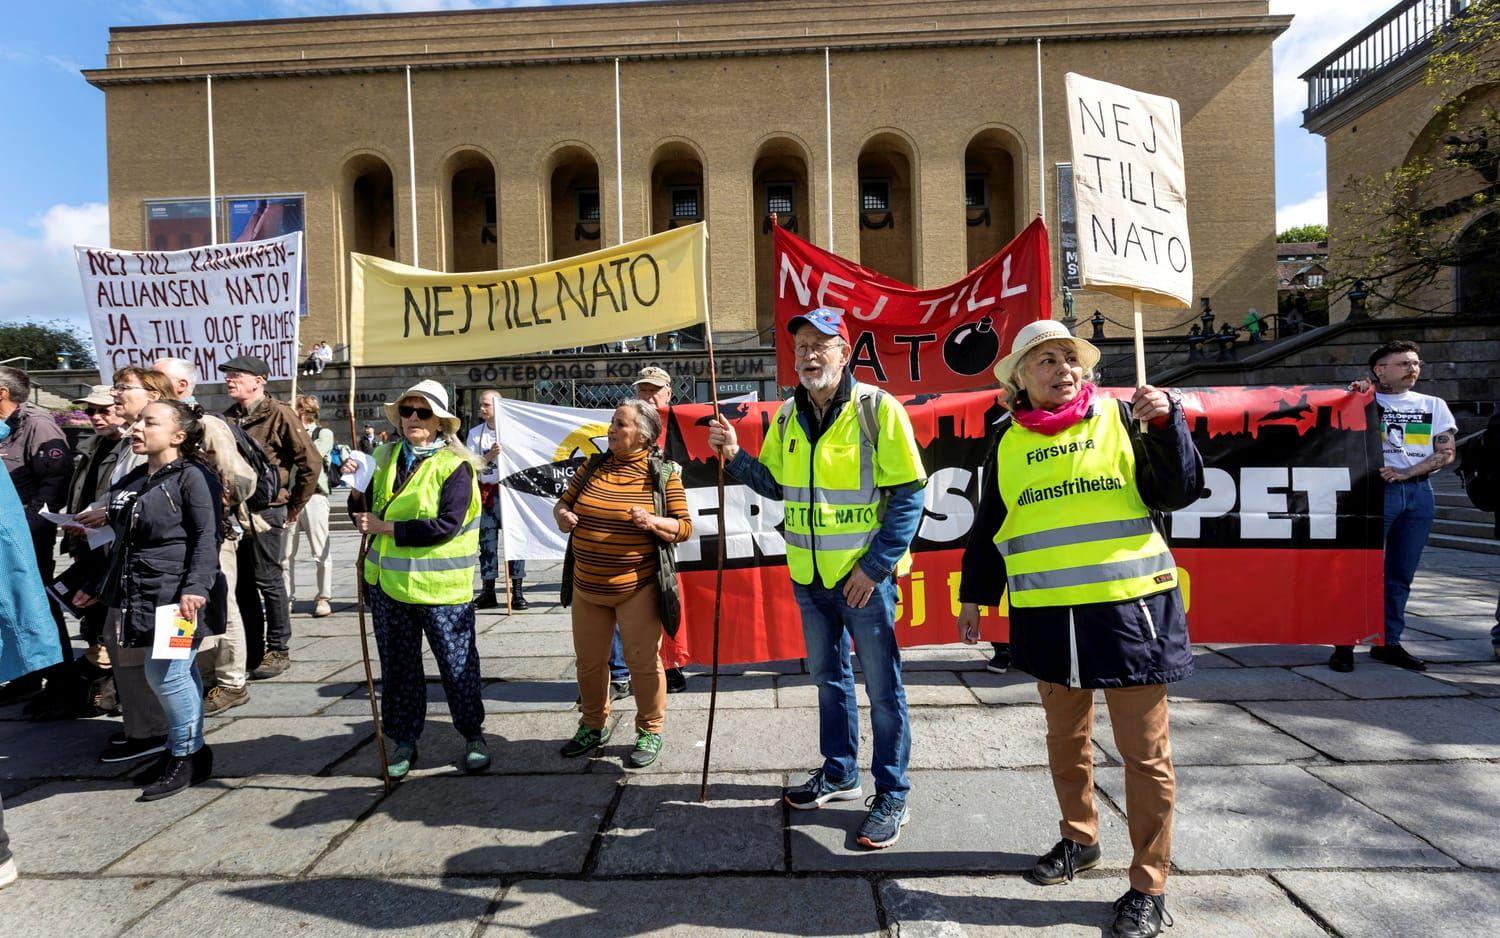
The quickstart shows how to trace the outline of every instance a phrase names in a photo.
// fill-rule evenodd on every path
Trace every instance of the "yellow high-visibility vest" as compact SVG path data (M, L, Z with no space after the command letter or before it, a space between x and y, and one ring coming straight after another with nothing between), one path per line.
M1001 438L997 454L998 485L1007 513L994 540L1005 561L1009 603L1016 607L1053 607L1133 600L1177 587L1176 563L1135 484L1136 461L1128 430L1114 401L1102 400L1091 415L1056 435L1044 435L1014 423Z
M477 481L471 481L469 505L461 528L453 537L439 544L421 547L398 546L393 535L380 534L372 536L364 562L365 582L377 585L390 598L413 605L458 605L472 601L474 570L478 562L480 500ZM421 462L399 492L393 490L400 443L381 445L375 452L376 469L371 488L373 513L391 522L437 517L443 484L465 459L447 448L440 450Z
M855 384L849 400L813 446L796 417L794 400L788 400L767 432L759 458L782 487L784 500L784 537L791 580L809 586L816 575L824 586L831 589L848 574L868 548L882 522L881 489L927 480L906 409L893 397L871 386ZM861 420L861 407L874 418ZM866 422L874 424L866 431L861 425Z

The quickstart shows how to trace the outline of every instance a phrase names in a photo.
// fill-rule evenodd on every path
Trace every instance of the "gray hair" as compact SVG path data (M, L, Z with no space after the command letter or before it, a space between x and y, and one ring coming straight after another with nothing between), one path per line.
M10 399L17 404L25 403L29 399L32 385L31 380L25 371L9 366L0 366L0 387L8 391Z
M645 437L648 448L654 447L662 432L662 422L656 407L649 402L639 399L629 399L622 402L621 406L631 407L636 412L636 426Z
M186 394L191 397L195 390L197 379L197 371L193 363L183 358L166 357L157 360L154 365L164 374L173 380L185 380L188 384Z
M1012 407L1017 406L1025 398L1027 407L1031 406L1026 392L1019 379L1027 364L1036 354L1056 342L1070 344L1066 338L1048 339L1028 351L1017 363L1012 373L1012 382L1000 382L1006 393L1006 399ZM1085 382L1093 382L1095 378L1094 368L1085 369L1082 379Z

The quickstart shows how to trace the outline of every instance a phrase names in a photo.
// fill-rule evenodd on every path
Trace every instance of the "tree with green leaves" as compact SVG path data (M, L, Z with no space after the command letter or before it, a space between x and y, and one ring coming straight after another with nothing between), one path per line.
M91 343L70 324L60 319L41 323L0 323L0 360L22 357L30 360L23 365L27 370L45 370L59 367L63 354L67 356L72 368L93 368L94 360ZM18 366L22 366L22 362L14 362Z
M1288 228L1278 233L1276 240L1280 243L1298 243L1323 242L1327 240L1327 226L1323 224L1305 224Z

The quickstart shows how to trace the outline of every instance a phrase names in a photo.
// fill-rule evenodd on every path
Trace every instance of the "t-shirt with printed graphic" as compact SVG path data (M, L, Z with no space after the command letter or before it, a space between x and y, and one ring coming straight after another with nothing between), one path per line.
M1385 467L1400 469L1409 469L1431 456L1434 451L1433 440L1436 435L1456 430L1456 422L1447 404L1440 398L1410 391L1400 394L1376 393L1376 401L1381 413L1382 448Z

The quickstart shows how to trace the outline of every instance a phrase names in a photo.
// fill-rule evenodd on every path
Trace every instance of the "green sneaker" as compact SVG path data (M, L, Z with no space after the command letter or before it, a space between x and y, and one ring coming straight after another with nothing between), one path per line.
M657 758L662 746L662 738L660 734L637 729L636 743L633 750L627 758L627 763L630 768L643 768L652 764Z
M467 741L465 754L462 765L465 772L472 774L483 772L489 768L491 761L485 742L481 737Z
M560 752L563 757L570 758L579 756L608 742L612 734L608 728L600 729L590 728L581 723L573 737L561 747Z
M392 756L387 765L387 772L392 781L399 781L404 779L416 763L418 755L417 746L413 743L398 743Z

